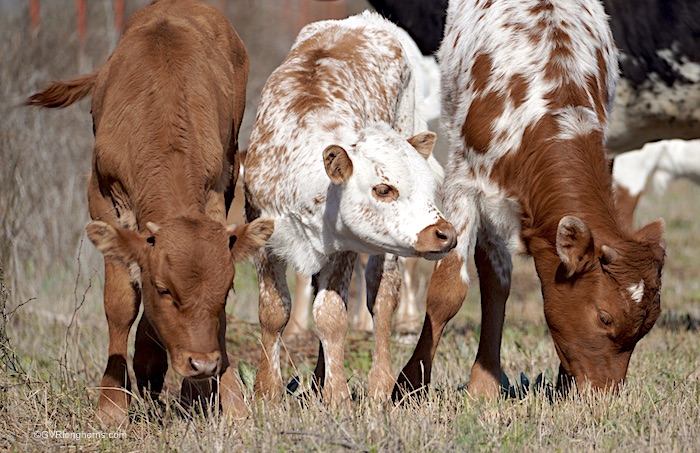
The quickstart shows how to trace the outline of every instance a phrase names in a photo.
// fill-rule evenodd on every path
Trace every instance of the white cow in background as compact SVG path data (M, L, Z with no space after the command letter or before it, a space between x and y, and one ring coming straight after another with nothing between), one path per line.
M658 193L664 193L669 183L678 178L686 178L700 185L700 140L686 140L674 139L648 143L641 149L620 154L615 158L613 166L613 177L615 189L616 203L624 219L631 226L633 222L634 211L641 196L650 186Z

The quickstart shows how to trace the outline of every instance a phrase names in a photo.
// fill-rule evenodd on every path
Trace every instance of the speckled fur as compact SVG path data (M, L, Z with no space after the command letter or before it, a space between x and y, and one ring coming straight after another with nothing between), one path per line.
M633 233L620 224L614 207L608 166L603 145L617 77L616 51L602 6L598 1L536 0L452 0L449 5L445 36L438 55L442 75L443 120L451 146L443 191L443 209L459 233L458 247L435 268L428 294L426 319L420 340L399 381L399 386L418 387L429 381L432 361L443 327L462 305L468 287L467 258L474 251L482 298L482 323L479 348L468 385L471 393L496 396L501 381L500 348L506 301L510 290L511 252L524 252L533 256L542 285L545 315L565 373L573 375L580 386L587 380L596 387L616 386L624 377L634 344L651 329L660 312L659 291L664 255L661 220ZM633 301L627 287L640 281L644 281L644 296ZM606 245L618 252L603 256Z
M246 159L245 186L249 219L259 216L275 218L275 231L265 252L264 262L290 263L298 272L323 276L314 304L314 316L325 355L325 384L342 387L324 390L325 395L335 401L348 396L342 364L342 348L326 334L345 332L347 315L340 316L336 310L347 297L323 285L337 277L343 281L350 276L336 266L339 253L360 252L378 256L387 253L415 257L419 232L443 219L434 201L443 172L432 155L427 160L406 140L427 128L421 113L423 85L415 68L422 57L406 33L374 13L366 12L341 21L324 21L310 24L301 31L286 60L269 78L263 91ZM264 275L268 266L262 266L259 280L267 283L260 288L261 324L268 324L265 315L280 320L283 328L289 318L288 293L285 283L267 284L273 280ZM260 369L256 383L257 392L275 397L281 392L281 378L269 360L277 360L267 351L279 337L279 331L265 329ZM323 152L330 145L340 146L347 152L352 164L352 176L342 184L332 184L324 166ZM373 188L379 184L392 185L400 195L392 202L379 201L373 194ZM325 313L335 313L330 319Z

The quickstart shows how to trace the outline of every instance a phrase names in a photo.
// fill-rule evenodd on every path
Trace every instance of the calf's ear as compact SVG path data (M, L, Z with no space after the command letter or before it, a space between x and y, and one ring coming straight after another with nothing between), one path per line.
M250 223L237 226L235 225L229 225L226 230L230 237L229 242L234 263L247 259L257 253L259 249L265 245L274 231L274 221L270 219L257 219Z
M106 259L111 259L127 265L135 261L140 264L146 252L151 245L148 241L149 236L127 229L119 227L114 227L103 221L93 221L87 227L87 234L89 238Z
M560 221L558 225L556 239L556 249L558 254L565 269L567 278L572 277L575 273L580 271L586 265L588 256L592 255L593 249L593 244L591 232L585 223L577 217L571 216L565 216Z
M344 149L337 145L330 145L323 152L324 163L326 171L333 184L339 185L347 181L352 176L353 170L353 166L352 162Z
M665 250L667 245L666 241L663 237L663 233L665 229L665 221L661 218L659 218L643 227L635 233L635 237L641 242L645 242L653 244L656 246L656 259L661 260L665 254Z
M430 157L433 151L436 141L436 135L434 132L426 131L418 134L408 139L408 141L426 160Z

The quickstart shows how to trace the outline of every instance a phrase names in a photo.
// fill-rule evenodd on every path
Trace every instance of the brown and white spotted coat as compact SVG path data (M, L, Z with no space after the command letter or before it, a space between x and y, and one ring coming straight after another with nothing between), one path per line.
M479 347L468 388L473 394L496 395L501 379L500 348L505 309L511 278L511 252L523 252L533 256L542 287L546 319L561 361L560 377L573 376L580 387L587 381L595 387L615 386L625 377L630 357L637 342L651 329L660 312L660 278L664 258L663 221L657 221L633 233L617 218L603 142L617 75L616 51L602 6L597 1L509 0L452 0L449 5L445 38L438 54L442 75L444 121L451 147L443 194L443 209L458 232L458 247L436 265L429 287L426 318L416 350L400 376L395 396L399 396L401 387L416 388L429 382L434 354L444 326L459 310L468 290L467 257L474 252L481 290L482 323Z
M396 256L418 256L439 260L455 245L454 229L444 219L434 202L440 170L431 154L436 135L428 131L420 113L420 81L414 68L422 56L407 34L376 14L369 12L340 21L323 21L308 25L301 32L284 63L269 77L262 96L246 159L245 184L248 218L266 217L275 218L275 232L258 262L260 299L259 306L263 349L256 381L257 394L278 398L283 388L279 365L280 335L289 318L291 301L285 279L286 264L313 277L315 295L313 314L322 349L316 371L324 399L334 404L349 397L343 365L343 345L347 322L346 306L349 281L358 252L371 255L367 268L368 306L374 318L376 340L369 392L378 397L388 397L395 383L389 358L389 327L397 301L397 288L401 285Z
M29 104L47 107L64 107L91 94L96 146L88 190L89 209L93 221L86 230L105 259L104 307L109 329L109 357L101 384L98 416L105 422L118 424L127 421L130 384L127 369L127 338L143 301L144 311L137 328L133 367L139 390L157 399L170 361L174 370L192 383L208 387L212 377L221 375L229 364L225 349L225 303L234 278L234 262L256 253L272 232L273 222L262 219L249 225L225 227L225 219L238 174L237 134L243 116L248 65L247 51L228 20L212 5L188 0L160 0L138 11L130 19L119 44L106 63L91 74L65 82L55 82L30 98Z

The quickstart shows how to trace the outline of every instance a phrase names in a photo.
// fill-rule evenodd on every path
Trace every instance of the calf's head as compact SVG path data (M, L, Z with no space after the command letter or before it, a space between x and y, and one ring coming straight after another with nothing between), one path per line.
M453 226L445 220L434 202L437 188L437 171L429 163L440 167L431 156L435 141L435 134L431 132L422 132L406 141L388 127L377 126L364 128L357 143L346 149L338 145L331 145L324 150L323 157L326 171L332 183L328 196L328 211L335 228L343 232L356 250L372 254L389 252L402 256L419 256L434 260L443 258L456 244L456 233Z
M87 235L108 260L113 260L127 266L136 263L141 271L142 297L144 312L168 352L175 371L184 377L203 378L217 375L227 363L224 355L225 306L227 295L233 283L235 262L246 259L264 245L272 233L275 224L269 220L257 220L247 225L226 227L213 220L202 216L197 218L181 217L165 221L161 224L147 223L146 234L96 221L88 224Z
M664 221L658 220L637 231L631 238L606 241L594 237L586 224L578 217L568 216L560 220L556 235L556 252L536 264L542 282L545 316L561 362L559 384L567 386L573 376L579 389L588 383L595 388L615 388L625 378L630 358L636 344L653 326L661 311L660 302L661 275L665 254L665 243L662 237Z

